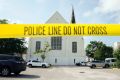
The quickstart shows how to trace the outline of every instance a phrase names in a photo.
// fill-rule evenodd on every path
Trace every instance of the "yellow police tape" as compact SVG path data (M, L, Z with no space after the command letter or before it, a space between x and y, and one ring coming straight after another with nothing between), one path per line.
M120 24L0 24L0 38L11 38L26 37L38 37L53 36L120 36Z

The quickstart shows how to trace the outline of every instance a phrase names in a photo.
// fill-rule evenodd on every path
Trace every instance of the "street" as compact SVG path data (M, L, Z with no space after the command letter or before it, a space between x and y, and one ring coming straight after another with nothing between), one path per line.
M23 72L19 75L18 76L12 75L8 77L0 77L0 80L120 80L120 70L118 69L102 69L104 68L90 69L89 67L85 67L69 66L54 66L56 67L44 68L27 68L27 70Z

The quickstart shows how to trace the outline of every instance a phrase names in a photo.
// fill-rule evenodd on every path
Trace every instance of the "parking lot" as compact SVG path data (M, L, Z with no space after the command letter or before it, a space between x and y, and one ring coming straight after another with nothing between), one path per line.
M8 77L0 77L0 80L120 80L120 70L118 69L102 69L104 68L91 69L87 67L83 67L71 66L54 66L56 67L46 68L27 68L27 70L23 72L18 76L12 75Z

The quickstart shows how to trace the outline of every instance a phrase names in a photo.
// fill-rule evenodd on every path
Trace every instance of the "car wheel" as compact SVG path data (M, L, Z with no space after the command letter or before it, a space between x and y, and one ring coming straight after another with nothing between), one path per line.
M16 72L14 72L15 75L19 75L20 73L20 71Z
M46 65L42 65L42 68L46 68Z
M79 64L79 66L82 66L82 64Z
M9 68L5 67L3 69L2 67L1 74L3 76L7 76L11 74L9 73L11 73Z
M91 68L95 68L96 66L97 65L92 65Z
M109 68L110 67L109 64L106 64L104 68Z
M28 67L31 68L33 67L32 64L29 64Z

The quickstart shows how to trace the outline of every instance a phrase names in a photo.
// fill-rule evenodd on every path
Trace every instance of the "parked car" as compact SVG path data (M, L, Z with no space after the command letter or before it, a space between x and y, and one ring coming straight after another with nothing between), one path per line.
M2 76L7 76L11 74L12 73L16 74L17 76L21 71L25 71L26 69L26 63L23 59L23 58L17 56L9 55L0 54L0 72Z
M31 68L32 67L39 67L46 68L50 66L51 65L45 62L43 62L36 60L29 60L27 64L27 66Z
M79 62L75 64L77 65L75 66L86 66L87 62Z
M109 68L111 66L109 64L103 61L97 60L90 62L87 64L90 68L102 67L105 68Z
M105 61L107 63L111 66L115 64L116 60L116 58L106 58Z

